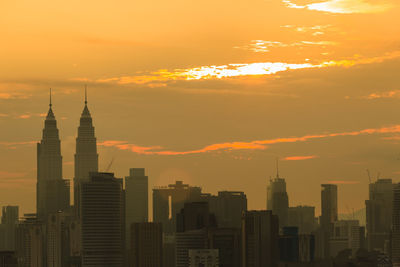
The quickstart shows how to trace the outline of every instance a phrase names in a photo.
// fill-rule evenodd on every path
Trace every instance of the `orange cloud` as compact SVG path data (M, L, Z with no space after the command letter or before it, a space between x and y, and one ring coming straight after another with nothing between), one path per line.
M364 98L372 100L373 99L390 98L396 98L400 97L400 90L392 90L394 91L390 91L381 93L372 93L365 97Z
M1 142L0 140L0 145L8 147L13 147L21 145L32 145L37 143L37 141L30 141L14 142Z
M312 159L319 157L315 155L311 155L313 156L294 156L286 157L282 160L289 161L298 161Z
M0 177L3 178L18 178L25 177L26 175L26 173L18 172L12 172L4 171L0 171Z
M325 12L334 13L344 14L361 13L376 13L383 12L387 10L392 7L387 1L383 1L379 4L374 4L368 3L371 1L361 0L328 0L309 4L303 5L299 5L295 3L291 0L281 0L285 5L290 8L301 9L305 9Z
M388 127L366 129L358 131L354 131L338 133L332 133L313 135L307 135L300 137L295 137L279 138L263 140L259 140L248 142L233 142L219 143L206 146L200 149L194 150L183 151L163 150L163 148L159 146L151 146L147 147L139 146L123 141L112 140L99 143L100 146L111 147L115 147L121 150L129 150L138 154L151 155L183 155L196 154L217 151L247 150L259 150L266 149L268 145L283 143L287 143L304 142L309 140L349 136L367 135L376 134L400 133L400 124Z
M233 47L237 49L248 50L254 52L258 52L265 53L270 51L270 48L280 48L293 47L297 47L301 46L301 47L313 45L320 46L336 45L337 43L336 42L326 41L303 41L291 43L284 43L276 41L253 40L252 40L249 45L241 46L239 46Z

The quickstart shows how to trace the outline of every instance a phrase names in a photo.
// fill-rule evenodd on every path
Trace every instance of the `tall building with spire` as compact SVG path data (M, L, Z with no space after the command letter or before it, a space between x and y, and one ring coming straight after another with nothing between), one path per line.
M50 91L50 101L48 113L46 117L41 141L37 145L37 214L39 219L45 220L49 213L65 209L69 206L69 181L62 178L62 160L59 133L55 116L52 109L51 94L51 89Z
M95 128L93 127L92 118L89 110L87 104L87 91L85 87L85 101L84 108L81 115L80 120L80 124L78 128L78 135L76 139L75 169L74 184L74 204L77 209L79 206L79 186L80 182L84 181L89 179L89 172L98 172L98 157L96 140L95 133Z

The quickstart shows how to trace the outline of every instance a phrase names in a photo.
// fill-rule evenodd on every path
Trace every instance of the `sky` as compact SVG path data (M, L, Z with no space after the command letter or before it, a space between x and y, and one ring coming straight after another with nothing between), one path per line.
M266 183L276 175L276 162L278 158L280 176L286 179L290 205L313 205L320 214L320 184L325 183L338 184L340 214L363 208L368 197L368 168L373 182L379 177L400 181L400 7L397 0L226 0L197 2L178 0L164 1L154 0L76 1L0 1L0 205L20 205L22 213L35 212L36 190L36 144L41 138L44 116L48 109L48 89L53 88L53 107L62 141L63 177L73 179L73 160L78 123L83 108L84 84L88 86L89 108L93 116L98 142L100 171L113 171L118 178L128 175L130 168L146 168L150 187L170 184L178 179L212 193L224 190L245 191L250 209L266 209Z

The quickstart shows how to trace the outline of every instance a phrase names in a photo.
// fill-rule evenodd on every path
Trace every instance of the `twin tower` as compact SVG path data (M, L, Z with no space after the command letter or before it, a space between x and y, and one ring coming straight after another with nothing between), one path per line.
M69 180L63 179L62 172L62 166L61 143L56 119L52 109L51 94L50 90L50 100L49 109L44 124L42 139L37 145L37 217L42 220L47 220L48 214L68 209L70 206L70 187ZM90 112L87 105L87 94L85 88L85 98L84 107L80 119L76 141L76 150L74 162L75 171L74 176L74 206L78 209L80 200L80 182L89 178L89 172L98 172L98 157L95 133ZM77 209L77 214L79 217L79 210Z

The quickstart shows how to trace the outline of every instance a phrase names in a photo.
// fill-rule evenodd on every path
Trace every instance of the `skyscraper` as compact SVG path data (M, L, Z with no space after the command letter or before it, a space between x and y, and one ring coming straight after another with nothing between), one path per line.
M279 233L279 228L278 217L269 210L265 211L248 211L243 214L242 233L242 266L251 267L259 267L263 266L268 267L273 267L277 266L279 259L279 251L278 247Z
M126 204L125 208L126 224L126 238L127 244L130 244L130 232L132 223L147 222L148 220L148 178L145 174L145 168L131 168L129 176L125 177L125 194Z
M81 181L88 180L90 172L98 172L98 158L96 141L95 132L95 128L93 127L92 118L89 110L87 104L87 98L86 87L85 89L85 97L84 108L81 115L80 120L80 124L78 128L78 134L76 140L75 168L74 183L74 204L76 208L79 208L79 185ZM79 211L76 212L79 214Z
M396 267L400 266L400 184L396 184L394 187L393 194L393 204L392 225L392 235L391 250L393 266Z
M318 232L317 239L318 248L316 253L318 258L325 259L330 256L329 245L329 240L333 233L333 226L334 222L338 220L337 189L337 185L331 184L322 184L321 197L321 207L320 228Z
M15 249L15 241L16 227L18 223L19 215L19 207L17 206L4 206L2 209L2 213L0 229L0 250L5 250L14 251Z
M288 214L289 204L288 195L286 191L286 184L285 179L279 177L279 172L277 167L277 175L275 179L271 180L269 185L267 187L267 210L272 210L273 214L277 215L279 219L279 225L282 229L282 227L287 226L288 220Z
M294 207L289 207L288 218L288 226L294 226L298 227L299 233L302 234L309 234L314 231L316 227L315 218L315 207L309 206L298 206Z
M373 183L369 183L369 199L365 201L366 207L366 217L367 239L368 251L377 250L384 251L385 241L390 240L390 235L392 222L393 202L393 188L394 186L391 179L380 179Z
M125 220L124 215L124 204L123 183L122 179L115 178L113 173L91 173L90 179L81 182L80 195L81 240L82 244L82 266L85 267L93 266L98 267L120 267L124 266L124 236L124 224Z
M62 160L59 135L57 124L52 108L51 95L50 91L50 99L49 110L45 120L42 139L37 145L37 210L38 218L45 221L47 218L48 213L54 212L65 209L69 206L69 181L62 179Z

